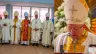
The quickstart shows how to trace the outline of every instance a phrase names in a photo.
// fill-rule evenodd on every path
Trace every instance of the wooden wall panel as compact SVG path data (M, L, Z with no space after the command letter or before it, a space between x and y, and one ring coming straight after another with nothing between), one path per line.
M54 0L54 11L57 11L57 8L65 1L61 0Z

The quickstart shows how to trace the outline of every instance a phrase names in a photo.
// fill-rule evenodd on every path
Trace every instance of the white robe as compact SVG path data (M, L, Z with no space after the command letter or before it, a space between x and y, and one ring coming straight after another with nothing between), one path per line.
M16 21L16 31L15 32L16 36L14 38L14 29L13 24L14 26L14 20L12 20L11 23L11 44L18 44L20 39L20 27L21 23L19 19L17 23Z
M64 45L66 41L66 38L69 36L67 34L70 32L65 32L67 33L64 33L60 35L57 37L56 38L54 42L54 52L56 53L60 53L60 45L64 44L62 45ZM83 45L85 45L85 49L83 53L87 53L88 54L89 51L88 51L90 43L91 44L96 44L96 40L95 42L96 38L96 35L90 32L88 32L88 35L86 39L82 44ZM66 52L65 50L64 52Z
M41 29L43 29L42 42L43 45L48 46L46 45L51 45L51 37L50 32L53 32L53 24L51 20L47 20L49 21L44 21L43 24L43 28Z
M40 37L41 32L40 34L41 24L41 20L39 19L33 19L32 22L31 29L32 27L31 38L31 42L34 43L39 43ZM33 30L36 28L40 29L37 31ZM36 23L37 20L37 25Z
M4 43L8 43L10 39L10 19L6 18L8 19L3 19L2 22L3 25L4 23L8 25L7 26L3 26L2 32L3 32L2 42Z

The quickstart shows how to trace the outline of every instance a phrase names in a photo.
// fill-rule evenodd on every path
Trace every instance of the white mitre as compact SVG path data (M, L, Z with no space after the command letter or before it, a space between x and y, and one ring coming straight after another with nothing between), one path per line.
M49 13L45 13L47 14L44 16L49 17Z
M18 11L15 11L14 14L14 16L18 16L19 15Z
M36 11L35 10L34 15L38 15L38 11Z
M69 24L84 24L85 21L88 15L88 11L84 5L81 1L84 1L82 0L65 0L66 2L66 4L64 6L64 12L66 19L66 23Z
M6 11L3 12L4 15L8 15L8 12Z

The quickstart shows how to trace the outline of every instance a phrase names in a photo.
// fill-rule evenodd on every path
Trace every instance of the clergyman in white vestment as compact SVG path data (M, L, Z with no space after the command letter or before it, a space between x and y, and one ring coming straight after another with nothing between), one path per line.
M31 42L33 46L36 45L38 46L40 38L40 33L41 25L41 21L38 17L38 12L36 10L34 13L35 17L36 18L32 20L32 24L31 28L32 26L31 38Z
M6 10L4 13L5 18L2 20L3 27L2 30L3 34L2 41L4 43L9 43L10 39L10 19L8 17L8 12Z
M21 23L19 19L18 18L19 13L16 11L14 13L14 19L12 19L11 24L11 44L19 44L20 38L20 27Z
M54 27L52 22L53 21L49 19L49 13L46 13L46 20L44 21L42 27L43 25L42 29L43 29L42 42L43 46L48 47L51 45L51 41L52 37L51 36L54 31Z
M96 38L96 35L94 34L90 31L83 26L85 26L84 23L85 22L87 17L88 17L88 7L86 2L84 1L86 0L65 0L64 10L65 18L66 16L66 21L68 29L68 32L61 34L60 35L56 37L54 44L54 53L83 53L88 54L89 52L88 51L89 45L96 45L96 40L95 42Z

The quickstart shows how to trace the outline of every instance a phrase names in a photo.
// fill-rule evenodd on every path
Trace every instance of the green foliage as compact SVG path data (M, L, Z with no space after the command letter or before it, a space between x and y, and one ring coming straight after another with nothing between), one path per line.
M54 27L55 29L54 33L55 31L55 36L58 36L59 34L64 32L62 28L63 28L67 25L64 19L65 19L64 11L65 10L61 8L60 10L59 8L56 14L56 19L57 17L55 24L55 25L59 23L60 23L59 26L55 27L57 26Z
M60 23L61 25L59 29L60 29L66 26L67 25L64 21Z
M61 18L65 17L64 12L63 8L62 10L61 8L59 11L58 9L57 18Z

